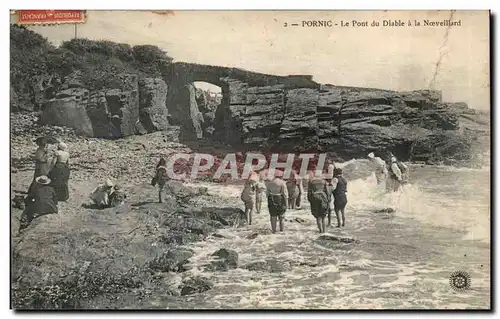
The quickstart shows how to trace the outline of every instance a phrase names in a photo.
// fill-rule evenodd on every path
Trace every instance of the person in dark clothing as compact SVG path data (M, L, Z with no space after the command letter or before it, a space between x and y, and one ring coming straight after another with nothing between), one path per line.
M311 210L312 215L316 218L317 225L320 233L324 233L326 228L325 223L325 218L329 210L329 206L330 198L328 194L327 184L326 180L322 177L316 176L311 173L309 177L308 187L307 194L308 201L310 202Z
M47 176L51 169L51 165L53 160L50 153L49 148L49 144L43 139L38 139L36 142L38 147L35 153L35 169L33 178L32 182L29 187L28 192L29 194L32 189L36 184L35 179L40 176Z
M159 203L163 203L162 193L165 185L168 179L167 170L166 166L167 166L165 158L161 158L158 163L156 167L156 171L154 176L151 182L151 185L154 186L158 185L158 191Z
M25 201L25 209L21 216L20 227L19 232L29 226L33 219L40 216L50 214L58 214L58 198L54 189L51 185L51 180L46 176L43 175L36 178L33 186Z
M267 194L268 204L272 233L276 233L277 223L279 218L279 227L281 232L285 231L284 230L284 215L288 207L288 191L286 186L286 182L282 178L283 174L280 170L276 170L274 178L268 182L266 190Z
M56 162L54 166L50 172L48 176L51 181L51 185L55 190L58 196L58 201L64 201L68 200L69 196L68 182L70 177L69 158L69 154L67 151L67 145L61 142L58 146L58 150L55 152L56 156Z
M345 227L345 213L344 211L347 204L347 198L346 194L347 190L347 182L342 175L342 169L336 168L334 171L334 177L332 180L331 186L333 191L334 203L334 210L336 214L337 220L337 227Z

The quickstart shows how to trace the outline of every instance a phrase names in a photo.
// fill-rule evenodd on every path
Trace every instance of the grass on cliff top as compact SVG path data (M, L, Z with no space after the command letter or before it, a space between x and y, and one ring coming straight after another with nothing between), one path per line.
M82 72L82 82L89 89L101 89L109 83L114 81L119 73L134 73L140 76L156 77L161 75L160 67L172 63L172 58L165 52L156 46L148 45L131 46L127 44L104 41L97 41L85 39L74 39L64 42L58 48L49 43L47 39L39 34L19 25L10 25L10 42L11 84L17 93L26 93L29 89L26 84L35 82L38 77L45 75L53 75L62 78L78 70Z

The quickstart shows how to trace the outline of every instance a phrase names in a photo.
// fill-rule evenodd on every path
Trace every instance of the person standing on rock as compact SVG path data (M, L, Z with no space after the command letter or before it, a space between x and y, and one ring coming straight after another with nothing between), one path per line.
M55 153L55 164L48 176L52 182L51 184L54 188L58 197L58 201L64 201L68 200L69 196L69 192L68 183L70 176L69 159L70 155L68 151L67 152L68 146L62 142L58 144L58 149Z
M332 181L331 186L333 194L334 202L334 210L336 215L337 221L337 227L345 227L345 208L347 204L347 182L342 175L342 169L336 168L334 172L334 177Z
M54 189L51 185L51 180L47 176L43 175L36 178L33 186L25 201L25 208L21 216L19 232L28 227L34 218L44 215L58 213L58 197Z
M380 157L376 157L374 153L372 152L368 154L368 157L373 166L375 171L375 175L377 180L377 184L381 184L386 180L388 172L387 169L385 162Z
M307 198L310 203L312 215L316 218L317 226L320 233L324 233L326 228L325 223L325 218L329 210L330 197L328 191L327 184L328 184L324 176L315 176L317 175L310 171L309 176Z
M163 201L162 193L165 185L168 179L166 160L163 158L161 158L158 163L156 167L155 175L151 181L151 185L154 186L158 185L158 193L159 203L162 203Z
M283 232L284 230L284 215L287 209L288 199L288 192L287 187L285 182L282 178L283 176L283 172L279 170L275 170L275 175L272 179L267 186L267 192L268 207L270 216L271 228L273 233L276 233L277 224L278 218L279 220L280 231Z

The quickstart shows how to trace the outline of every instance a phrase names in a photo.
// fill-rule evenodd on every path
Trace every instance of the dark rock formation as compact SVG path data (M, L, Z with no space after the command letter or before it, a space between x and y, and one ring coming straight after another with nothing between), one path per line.
M214 284L212 282L205 278L201 277L196 277L192 278L189 278L183 281L179 288L182 291L180 292L181 296L190 295L197 293L201 293L209 290L213 288Z
M187 127L185 138L199 138L205 136L233 146L235 150L245 151L252 150L266 151L278 149L282 152L327 152L341 160L363 156L372 151L386 152L391 150L399 159L408 160L414 143L431 135L461 134L459 130L459 114L469 108L452 107L442 101L440 92L425 90L405 92L317 84L308 76L277 76L255 73L239 69L183 63L174 63L163 73L169 84L181 88L195 81L205 81L220 86L223 94L222 102L215 112L215 118L206 110L207 98L198 94L199 105L195 107L196 98L181 89L169 92L169 108L176 108L174 112L179 124ZM456 157L456 152L450 148L445 156L451 158ZM203 112L205 126L199 118L198 110ZM205 128L201 134L199 127Z
M414 145L427 141L446 140L454 144L457 139L469 146L474 138L463 138L461 122L465 120L474 122L473 134L483 134L486 124L475 121L476 114L463 103L443 103L440 92L425 90L406 92L329 85L323 85L312 81L312 77L303 75L277 76L251 72L240 69L184 63L175 63L162 66L162 78L142 78L139 82L136 75L122 73L109 87L83 94L81 75L77 70L60 81L51 75L41 75L25 85L25 91L20 83L17 90L25 95L11 94L12 110L32 109L41 103L45 104L43 123L69 126L76 129L81 134L97 137L114 138L135 134L144 134L178 125L181 129L180 136L181 141L194 141L201 138L231 146L234 151L259 151L264 152L278 150L282 152L327 152L339 161L364 156L371 151L380 152L392 151L399 159L408 160L439 161L433 158L443 158L447 160L467 160L469 153L459 152L457 147L442 146L439 154L434 154L432 148ZM203 81L222 87L222 101L211 102L204 91L196 90L194 81ZM88 127L88 123L77 124L75 118L83 106L92 125L92 131ZM55 120L48 120L49 114L59 114ZM74 91L74 98L67 94ZM25 97L31 98L27 104Z
M207 270L216 271L226 271L230 269L234 269L238 267L238 254L236 251L223 248L213 253L212 256L216 257L216 260L212 261L206 268Z
M392 208L383 208L385 209L380 209L373 211L374 213L379 214L391 214L395 213L395 210Z
M183 130L181 132L184 139L194 139L201 138L203 135L204 118L198 107L196 100L196 89L192 83L187 83L183 85L169 85L169 93L167 103L167 107L172 119L172 124L181 126Z
M139 119L139 100L137 76L130 74L122 74L119 78L117 85L118 88L96 91L91 93L87 90L79 87L77 83L73 82L73 77L66 85L68 88L57 93L55 97L45 102L40 120L41 124L59 125L74 128L77 133L86 136L94 137L117 138L135 134L136 130L136 123Z
M168 116L168 112L166 102L168 87L166 83L162 79L156 78L147 78L139 80L139 98L140 122L147 132L151 132L164 130L169 127Z
M89 98L89 94L88 90L80 88L73 88L64 90L58 93L56 97L46 102L39 120L40 124L46 124L60 126L66 126L74 129L77 134L88 136L93 136L94 134L92 122L87 114L87 107Z
M167 252L151 261L150 261L148 265L150 269L154 271L169 272L182 272L186 271L186 264L189 263L189 258L193 257L193 251L185 249L172 249Z
M326 234L318 237L318 240L321 241L329 241L341 243L356 243L359 241L354 238L345 236L341 236Z

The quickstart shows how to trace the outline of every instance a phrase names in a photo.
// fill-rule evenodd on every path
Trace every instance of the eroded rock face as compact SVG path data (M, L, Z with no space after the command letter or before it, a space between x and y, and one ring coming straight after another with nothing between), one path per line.
M70 127L74 129L76 133L86 136L93 136L94 134L92 123L88 115L86 110L89 99L89 94L88 90L79 88L74 88L61 91L55 98L46 102L43 108L43 111L39 120L41 124L44 124Z
M139 120L139 97L137 76L132 74L122 74L117 85L118 88L102 90L90 93L88 90L79 87L75 84L73 88L69 88L58 92L55 97L45 102L40 120L41 124L58 125L74 128L78 134L93 137L116 138L132 135L136 133L136 124Z
M156 78L147 78L139 80L139 99L140 121L145 130L150 133L151 132L164 130L169 127L168 114L166 103L168 88L167 84L162 79Z
M168 90L172 93L169 96L167 103L168 110L172 117L172 124L176 125L180 125L182 129L181 134L183 139L198 139L203 137L204 118L198 107L196 99L196 89L192 83L188 83L188 84L172 87Z

